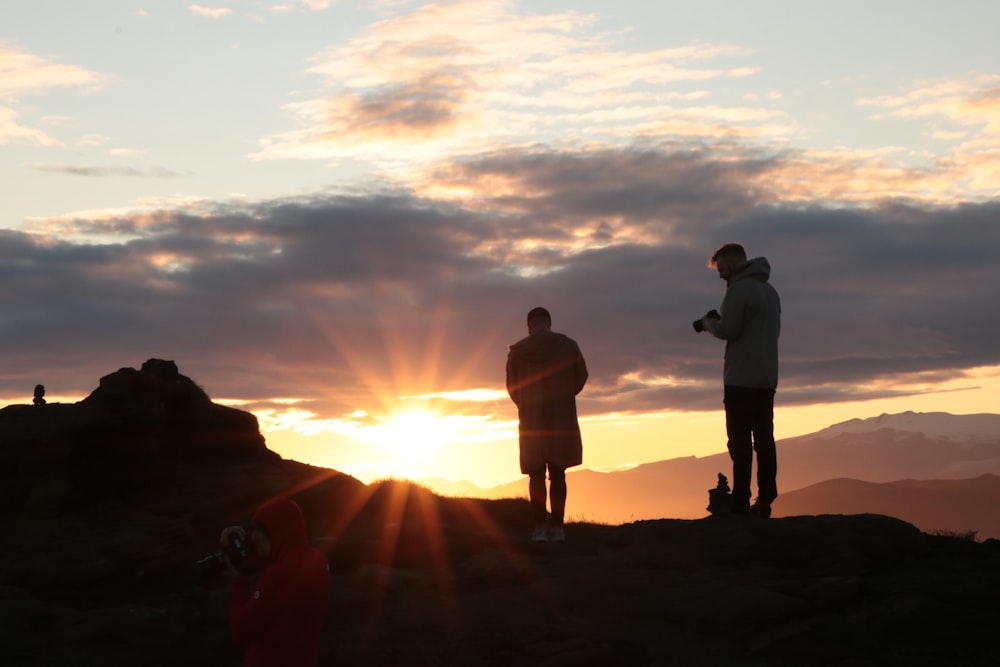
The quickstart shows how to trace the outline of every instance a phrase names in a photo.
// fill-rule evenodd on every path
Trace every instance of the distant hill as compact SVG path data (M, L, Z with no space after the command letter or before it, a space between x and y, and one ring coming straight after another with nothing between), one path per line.
M985 475L1000 475L1000 415L988 414L960 415L909 412L841 423L812 434L778 441L780 496L774 507L775 513L794 513L784 502L794 491L834 479L851 479L875 484L908 480L968 480ZM727 453L703 457L685 457L644 464L628 470L605 473L586 470L569 471L568 515L584 520L618 523L664 517L697 518L706 516L708 489L715 486L717 473L721 472L731 479L731 463ZM970 506L960 497L952 498L942 490L934 503L928 506L926 521L912 512L924 512L924 504L917 504L907 516L918 525L959 531L979 529L982 537L989 534L984 517L965 513ZM484 497L520 497L526 495L526 480L481 490ZM823 512L850 511L880 512L877 506L859 506L854 499L846 496L839 505L836 498L828 497ZM955 524L934 524L938 516L954 518ZM956 507L941 515L934 506ZM894 487L886 487L884 494L894 493ZM464 488L464 495L477 495ZM967 482L956 481L955 489Z
M780 504L775 505L775 516L875 513L900 518L927 532L963 533L975 530L977 539L1000 538L1000 476L988 474L973 479L959 480L906 480L884 483L875 483L849 479L830 480L784 494Z

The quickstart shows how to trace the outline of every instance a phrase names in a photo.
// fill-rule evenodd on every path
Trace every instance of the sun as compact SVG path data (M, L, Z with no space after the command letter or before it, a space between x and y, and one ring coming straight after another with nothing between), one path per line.
M393 414L375 425L367 427L367 435L384 448L395 464L419 469L435 462L436 457L447 443L454 439L448 419L436 413L424 410L405 410Z

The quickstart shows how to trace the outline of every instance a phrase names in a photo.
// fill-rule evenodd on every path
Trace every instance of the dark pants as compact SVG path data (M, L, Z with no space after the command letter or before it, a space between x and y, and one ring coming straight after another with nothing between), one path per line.
M550 483L549 498L551 509L551 515L546 510L546 498L545 467L529 474L529 496L536 525L547 523L554 526L560 526L564 524L564 518L567 495L567 489L565 469L554 467L549 463L548 470Z
M733 477L732 494L734 507L741 509L749 506L753 453L757 453L757 466L758 504L769 506L777 496L776 480L777 468L775 442L773 432L773 410L775 391L771 389L749 388L726 385L724 389L724 399L729 452L733 463Z

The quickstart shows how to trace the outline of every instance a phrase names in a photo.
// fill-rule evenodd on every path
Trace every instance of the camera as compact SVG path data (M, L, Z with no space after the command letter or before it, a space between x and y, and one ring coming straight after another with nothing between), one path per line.
M721 319L720 315L717 311L713 309L708 312L705 316L696 320L692 323L695 331L699 333L705 330L702 320L706 318L715 319Z
M250 562L249 555L245 538L238 534L234 534L230 538L226 547L221 551L202 558L195 563L199 571L207 573L225 570L225 562L227 557L234 567L243 572L247 570Z

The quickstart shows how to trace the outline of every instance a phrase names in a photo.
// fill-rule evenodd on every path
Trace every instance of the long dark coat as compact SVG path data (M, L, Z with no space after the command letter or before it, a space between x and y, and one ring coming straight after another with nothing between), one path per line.
M588 374L584 359L577 343L566 335L546 330L539 330L510 346L506 368L506 384L509 395L518 408L519 422L520 465L523 475L544 470L546 463L553 467L568 468L582 463L582 442L577 416L575 397L584 387Z

